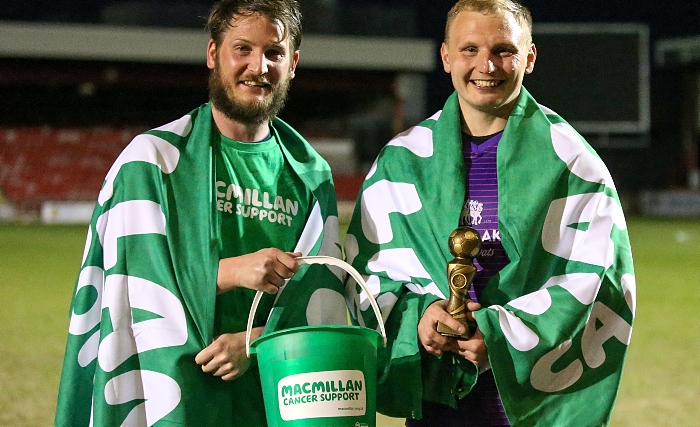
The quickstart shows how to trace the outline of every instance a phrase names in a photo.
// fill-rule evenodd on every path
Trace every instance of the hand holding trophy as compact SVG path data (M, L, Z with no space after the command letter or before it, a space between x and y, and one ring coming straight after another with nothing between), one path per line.
M471 338L476 330L476 323L468 321L466 303L469 298L468 292L476 272L476 268L472 259L479 254L482 243L479 233L473 228L469 226L460 226L451 233L448 239L448 246L450 251L455 258L447 264L447 274L450 293L447 310L450 315L464 326L466 330L465 334L460 334L444 324L438 322L437 331L445 336L466 339Z

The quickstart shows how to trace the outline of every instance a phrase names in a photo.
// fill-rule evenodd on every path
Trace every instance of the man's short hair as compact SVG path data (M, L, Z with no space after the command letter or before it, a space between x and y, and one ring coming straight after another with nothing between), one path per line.
M220 0L213 5L207 21L207 27L216 46L219 46L230 27L235 16L250 16L256 14L260 14L274 21L281 23L283 31L283 38L290 37L292 51L297 51L301 43L301 14L297 0Z
M445 43L448 42L450 27L458 14L465 11L478 12L486 14L497 14L506 12L510 12L524 31L527 38L527 44L530 45L532 41L532 17L530 11L524 6L513 0L459 0L448 12L445 30Z

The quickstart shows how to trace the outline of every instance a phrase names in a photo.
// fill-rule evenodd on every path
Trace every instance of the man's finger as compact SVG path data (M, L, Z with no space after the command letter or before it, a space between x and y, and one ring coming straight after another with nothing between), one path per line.
M213 357L213 353L209 350L209 347L208 347L198 353L195 358L195 362L200 365L206 364L207 363L211 361Z
M222 377L226 375L231 373L232 369L232 365L231 363L227 363L227 364L218 367L218 368L213 374L213 376Z
M284 286L286 279L276 271L272 271L267 273L264 278L267 282L268 283L278 288Z
M288 268L284 263L280 262L276 263L275 263L273 267L274 271L283 281L292 277L294 273L293 269Z
M444 324L449 327L453 330L461 334L467 331L464 326L445 311L442 311L438 316L438 321Z
M481 304L473 301L472 300L468 300L466 303L466 307L468 311L472 312L481 309Z
M298 271L299 267L296 257L301 256L301 253L291 253L279 251L277 255L277 259L280 263L284 265L289 272L288 276L281 274L280 275L287 278L291 277L292 274ZM279 273L283 272L278 272Z
M426 311L426 314L430 313L430 317L433 323L433 328L436 328L437 322L444 324L460 334L466 332L466 330L459 321L455 320L446 310L447 304L447 300L441 300L430 305Z
M225 381L230 381L235 379L239 377L239 372L236 370L222 376L221 379Z
M218 368L219 370L219 366L218 364L213 362L214 361L209 361L211 362L202 365L202 371L206 373L210 373L215 372Z
M262 286L262 291L266 293L274 295L278 293L280 288L281 287L274 284L270 283L269 284Z

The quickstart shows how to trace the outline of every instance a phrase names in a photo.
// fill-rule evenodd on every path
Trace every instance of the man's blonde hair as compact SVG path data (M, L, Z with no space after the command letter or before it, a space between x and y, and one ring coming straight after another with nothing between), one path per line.
M532 17L530 11L524 6L513 0L459 0L448 12L445 30L445 43L448 43L449 31L452 24L458 14L465 11L476 12L487 14L498 14L507 12L511 13L524 31L526 37L527 45L532 44Z

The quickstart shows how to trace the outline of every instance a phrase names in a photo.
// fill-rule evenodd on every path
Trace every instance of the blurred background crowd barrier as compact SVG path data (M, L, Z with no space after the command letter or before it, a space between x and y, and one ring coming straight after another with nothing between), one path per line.
M144 1L72 0L26 2L11 0L0 5L0 220L13 221L55 220L71 216L60 213L67 207L75 215L82 215L84 203L93 202L109 167L133 135L176 119L207 101L205 50L208 37L203 27L211 1L157 0ZM584 6L551 7L551 2L523 1L532 11L536 22L532 34L539 51L535 72L525 78L525 85L538 101L561 114L590 142L610 168L626 210L631 214L700 217L700 34L700 5L691 2L672 12L650 1L622 8L597 0ZM299 69L281 117L298 129L331 164L342 206L352 205L364 175L383 146L394 135L437 111L452 90L449 77L443 72L438 53L444 30L444 18L453 1L301 0L304 28Z

